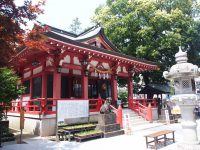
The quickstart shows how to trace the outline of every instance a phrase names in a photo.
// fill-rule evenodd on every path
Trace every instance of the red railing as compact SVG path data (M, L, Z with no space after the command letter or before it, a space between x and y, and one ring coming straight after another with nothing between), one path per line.
M147 107L150 103L152 107L152 108L156 108L157 106L157 98L150 99L144 98L137 98L135 99L129 100L129 102L133 101L138 102L143 105Z
M56 101L57 99L48 98L48 99L43 98L40 98L36 99L27 100L19 101L12 101L11 104L11 108L9 112L17 113L21 110L19 109L22 108L24 109L26 114L55 114L56 112Z
M89 99L89 111L92 112L99 112L100 111L100 107L101 107L103 103L103 99L101 98L97 98L99 99Z
M20 108L22 108L24 109L26 114L56 114L56 103L57 99L49 98L48 99L42 98L37 98L39 99L35 99L27 100L17 101L15 100L11 102L11 107L9 111L11 113L18 113L20 112ZM102 104L102 99L100 98L96 99L89 99L89 111L92 112L99 112L100 108ZM70 99L65 99L68 100L72 100Z
M147 107L139 103L138 104L138 114L144 118L146 119L147 113Z
M135 99L133 100L129 99L129 108L135 112L139 115L146 119L147 120L151 122L152 122L152 106L151 108L152 103L149 103L147 104L149 104L147 108L146 104L147 105L146 101L145 103L144 101L145 99ZM154 106L155 106L155 99L153 102ZM142 100L143 103L141 103L141 100ZM144 103L145 105L143 105Z
M120 124L120 127L123 128L122 117L122 109L120 104L118 108L118 109L111 105L110 106L110 107L116 115L116 122Z

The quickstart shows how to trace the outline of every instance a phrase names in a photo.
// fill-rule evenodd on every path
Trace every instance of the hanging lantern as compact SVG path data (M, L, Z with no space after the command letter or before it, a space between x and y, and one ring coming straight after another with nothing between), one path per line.
M97 77L98 77L98 74L96 70L95 69L94 76Z
M106 77L105 73L104 75L103 73L103 79L107 78Z
M107 72L106 77L107 80L109 78L109 74Z
M99 79L101 79L101 73L99 73Z

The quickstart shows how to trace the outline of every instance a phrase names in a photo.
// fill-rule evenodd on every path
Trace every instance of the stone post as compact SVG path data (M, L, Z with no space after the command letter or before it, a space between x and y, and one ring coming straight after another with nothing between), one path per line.
M181 126L182 124L183 134L183 143L186 144L196 144L200 143L198 142L197 133L196 128L197 130L197 124L194 118L194 114L193 114L195 106L196 105L179 105L181 109L182 119Z

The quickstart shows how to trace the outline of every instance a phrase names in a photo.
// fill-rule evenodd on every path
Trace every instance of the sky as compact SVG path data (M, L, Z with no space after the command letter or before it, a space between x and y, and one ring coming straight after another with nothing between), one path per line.
M78 17L81 23L82 30L88 27L91 27L92 25L90 22L91 18L94 14L96 8L101 4L105 4L106 2L106 0L46 0L46 5L44 6L44 10L45 10L44 14L39 16L37 20L41 22L42 23L47 24L54 27L65 30L69 30L68 29L74 18Z

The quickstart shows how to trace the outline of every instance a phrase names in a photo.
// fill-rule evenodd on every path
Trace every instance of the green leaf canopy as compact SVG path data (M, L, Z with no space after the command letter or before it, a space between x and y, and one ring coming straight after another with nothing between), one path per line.
M93 20L94 22L102 24L104 26L106 33L112 42L124 53L140 58L142 58L156 62L160 65L160 71L154 72L149 73L149 72L143 74L146 85L150 82L161 82L165 81L162 77L162 72L172 66L175 62L174 55L178 50L178 46L183 46L188 52L189 57L189 61L196 64L200 64L199 49L200 51L200 25L197 20L199 9L199 4L191 0L123 0L107 0L106 5L97 7ZM196 18L193 16L197 16Z

